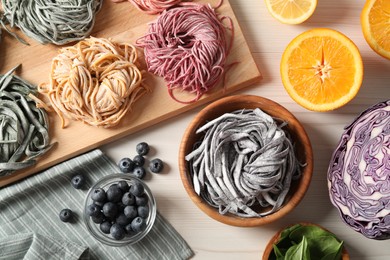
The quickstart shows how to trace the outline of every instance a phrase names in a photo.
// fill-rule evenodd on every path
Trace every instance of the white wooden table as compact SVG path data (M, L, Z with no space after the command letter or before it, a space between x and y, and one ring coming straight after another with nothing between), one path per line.
M255 94L274 100L289 109L303 124L310 137L314 152L314 172L311 185L305 197L296 209L280 221L266 226L250 228L242 228L225 225L210 218L198 209L189 198L181 183L178 166L178 152L182 134L190 121L200 108L102 147L103 151L116 161L123 157L135 155L135 144L144 140L154 147L150 157L159 157L165 161L167 169L164 174L148 176L146 180L153 190L157 200L159 210L186 240L195 252L195 259L260 259L268 241L281 227L301 221L307 221L319 224L331 230L344 240L352 260L381 260L390 259L390 241L375 241L366 238L347 227L341 220L336 209L331 205L328 194L326 177L329 160L343 130L358 114L371 105L390 98L390 62L373 52L364 39L360 24L360 14L365 0L318 0L318 6L312 17L302 25L287 25L279 23L268 12L263 0L230 0L249 45L264 78L260 83L236 94ZM284 49L293 38L305 30L318 27L326 27L335 29L343 33L353 40L360 50L364 63L364 81L359 93L352 101L342 108L332 112L319 113L306 110L294 102L283 88L279 72L279 63Z

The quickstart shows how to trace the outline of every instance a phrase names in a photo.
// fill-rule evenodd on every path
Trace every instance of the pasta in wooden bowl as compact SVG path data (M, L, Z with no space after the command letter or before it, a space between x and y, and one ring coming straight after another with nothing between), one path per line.
M182 139L179 155L179 164L182 181L185 188L190 197L197 206L208 215L216 220L226 224L237 226L257 226L272 222L286 215L298 204L303 197L310 183L313 167L313 158L311 145L308 136L300 123L290 112L280 105L270 100L257 96L249 96L243 95L223 98L205 107L192 121L186 130Z

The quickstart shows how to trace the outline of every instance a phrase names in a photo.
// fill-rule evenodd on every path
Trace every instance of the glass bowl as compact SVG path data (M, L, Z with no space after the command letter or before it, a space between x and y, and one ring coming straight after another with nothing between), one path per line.
M114 174L108 175L98 180L89 190L85 199L83 217L86 226L91 235L96 239L101 242L108 245L113 246L121 246L130 245L136 243L144 238L149 232L154 224L157 212L156 202L152 193L149 187L141 180L135 177L123 174L118 173ZM130 185L139 182L143 185L144 189L144 194L146 194L148 198L149 215L146 219L146 228L142 231L133 235L126 235L123 239L119 240L114 239L110 234L103 233L100 229L100 225L93 222L92 218L87 214L87 206L93 203L91 196L93 191L97 188L102 188L106 191L111 185L119 182L120 181L125 181Z

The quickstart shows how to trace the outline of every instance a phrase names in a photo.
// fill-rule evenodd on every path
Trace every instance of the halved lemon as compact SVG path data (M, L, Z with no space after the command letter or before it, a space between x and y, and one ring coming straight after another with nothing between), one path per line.
M361 56L357 47L348 37L337 31L325 28L318 28L304 32L291 41L284 51L281 61L281 76L284 87L290 96L299 104L307 109L315 111L327 111L336 109L344 105L352 99L358 92L362 83L363 77L363 65Z
M361 14L361 20L362 30L365 38L367 42L373 50L385 58L390 59L390 0L367 0Z
M317 4L317 0L265 0L266 5L269 11L273 17L283 23L290 24L298 24L303 22L309 18L314 12L316 8Z

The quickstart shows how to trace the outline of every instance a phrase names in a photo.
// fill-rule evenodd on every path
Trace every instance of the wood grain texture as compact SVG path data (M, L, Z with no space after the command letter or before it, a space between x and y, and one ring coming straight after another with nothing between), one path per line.
M260 73L249 49L233 11L228 1L224 1L223 5L216 10L219 14L232 18L234 25L234 40L231 52L228 57L227 64L236 63L226 72L225 85L219 84L197 102L187 105L180 104L171 99L167 92L164 81L160 78L147 73L145 83L152 87L152 93L146 95L137 102L130 113L126 115L118 126L108 129L91 127L82 123L67 120L66 128L61 128L60 120L54 112L49 114L51 139L57 144L50 151L39 159L36 165L8 176L0 178L0 187L16 181L47 168L72 157L158 123L201 105L259 81L261 77ZM23 64L21 70L17 71L17 74L32 83L37 85L43 82L48 82L52 58L56 56L57 52L60 47L51 45L41 45L28 38L29 46L25 46L6 35L3 40L0 52L0 74L19 64ZM134 8L128 3L116 4L109 1L104 1L104 5L98 14L96 24L91 35L95 37L111 38L116 41L133 43L147 31L147 23L158 17L144 14ZM179 95L184 100L188 100L193 97L185 93ZM209 1L212 6L216 6L219 1ZM206 4L208 1L195 1Z
M313 156L311 144L306 132L301 124L290 112L280 105L275 102L268 99L257 96L249 95L235 95L218 100L205 107L192 120L184 133L181 143L179 153L179 168L184 187L193 202L210 217L216 220L226 224L243 227L260 226L276 221L282 218L295 208L304 196L309 186L313 171ZM218 209L212 207L199 196L195 193L192 182L192 178L189 172L188 165L185 156L193 151L194 144L198 142L201 135L196 133L197 129L212 120L227 113L243 109L254 109L259 108L269 115L282 120L288 123L283 129L289 133L295 148L298 161L306 164L302 169L302 177L297 181L293 181L284 203L281 209L271 214L264 217L254 218L244 218L229 213L224 215L219 214ZM272 208L263 208L258 212L266 212Z

